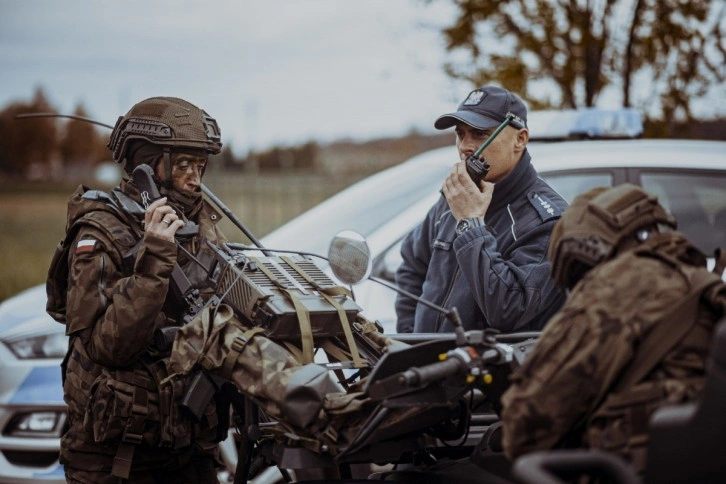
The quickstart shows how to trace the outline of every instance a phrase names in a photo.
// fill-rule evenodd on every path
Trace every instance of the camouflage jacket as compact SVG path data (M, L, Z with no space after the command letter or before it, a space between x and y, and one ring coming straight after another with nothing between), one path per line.
M638 352L640 343L667 318L676 304L689 293L689 280L683 268L694 263L688 256L698 251L677 232L654 237L646 248L640 246L594 268L575 286L563 308L552 318L524 363L512 376L512 384L502 398L503 447L508 457L515 458L524 453L556 447L567 437L583 438L583 445L618 452L632 462L636 457L628 448L633 433L642 429L638 459L643 463L649 416L661 404L694 400L702 386L710 339L714 324L726 309L726 294L699 304L697 320L685 337L659 362L653 371L628 392L629 399L623 399L621 415L610 415L606 435L599 411L605 398ZM646 410L639 420L625 423L627 409L636 405ZM657 256L658 251L670 252L681 264L674 265Z
M130 183L122 182L119 188L109 194L81 187L73 195L68 206L67 233L77 232L68 252L68 286L65 310L66 333L70 336L69 351L64 364L64 395L68 410L70 428L61 439L61 459L64 464L80 469L104 471L109 469L118 446L117 441L99 442L88 415L95 405L92 388L109 388L108 382L98 382L109 372L127 371L129 375L140 375L140 380L154 382L142 363L156 362L164 367L168 355L159 352L154 344L155 330L176 325L181 309L171 294L169 278L175 263L179 264L193 284L202 284L203 271L172 243L152 237L143 237L143 208L136 203L138 193ZM204 240L217 244L224 240L216 225L221 216L204 201L194 220L200 227L199 235L183 243L198 260L207 261L213 253ZM185 452L191 452L191 445L176 450L153 448L134 453L134 465L138 468L163 466ZM211 453L216 452L214 443L196 441L196 445Z

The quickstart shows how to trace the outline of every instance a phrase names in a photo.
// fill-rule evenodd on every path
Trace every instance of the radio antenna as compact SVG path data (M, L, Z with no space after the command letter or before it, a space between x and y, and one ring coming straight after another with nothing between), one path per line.
M54 113L28 113L24 114L18 114L14 116L17 119L33 118L52 117L68 118L82 121L108 128L109 129L113 129L113 126L88 118L74 115L70 115Z

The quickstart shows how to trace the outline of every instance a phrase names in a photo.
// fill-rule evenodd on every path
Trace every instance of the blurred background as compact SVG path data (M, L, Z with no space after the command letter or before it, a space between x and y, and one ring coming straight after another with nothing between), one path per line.
M645 117L644 137L726 139L726 8L722 0L697 2L628 0L559 2L548 0L482 2L475 0L369 0L365 2L318 0L217 1L167 0L125 2L0 0L0 301L43 281L54 247L64 234L66 200L78 184L109 189L120 176L106 147L110 130L89 123L61 118L16 119L15 115L44 112L86 117L111 125L135 103L150 96L177 96L199 105L219 121L225 149L211 164L204 181L259 237L352 183L428 149L453 144L453 132L435 132L433 122L439 115L453 110L471 89L491 82L521 94L531 109L635 107ZM231 240L247 242L231 225L223 228Z

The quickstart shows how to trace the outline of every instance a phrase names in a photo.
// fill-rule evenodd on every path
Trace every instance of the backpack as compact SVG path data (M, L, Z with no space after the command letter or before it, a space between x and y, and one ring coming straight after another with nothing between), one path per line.
M708 272L705 268L686 264L678 260L676 254L667 252L670 247L654 247L646 243L635 251L645 256L656 257L678 268L690 281L690 292L675 303L672 311L643 340L638 346L632 361L610 388L603 392L597 400L599 404L587 423L586 433L589 446L620 454L631 462L637 473L645 471L650 415L668 401L669 395L674 394L688 400L698 397L704 381L704 377L653 379L647 378L666 357L673 350L691 334L698 321L699 310L703 303L719 312L714 321L726 314L726 284L721 278L724 258L719 250L716 255L717 263L713 272ZM702 341L707 335L695 335L707 347L707 341Z

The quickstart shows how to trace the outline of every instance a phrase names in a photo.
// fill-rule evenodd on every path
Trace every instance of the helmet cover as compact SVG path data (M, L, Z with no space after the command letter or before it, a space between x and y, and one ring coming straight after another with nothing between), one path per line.
M171 97L153 97L142 101L133 106L125 116L120 116L112 132L107 146L112 151L114 160L119 163L126 159L130 141L142 140L152 144L173 149L201 150L210 154L218 154L222 147L220 130L215 119L201 109L183 99Z
M587 271L604 260L612 258L621 244L642 229L656 227L661 223L676 229L676 219L658 202L657 197L649 194L639 186L627 183L612 187L597 187L577 196L554 227L548 252L548 256L552 264L552 277L561 288L572 288Z

